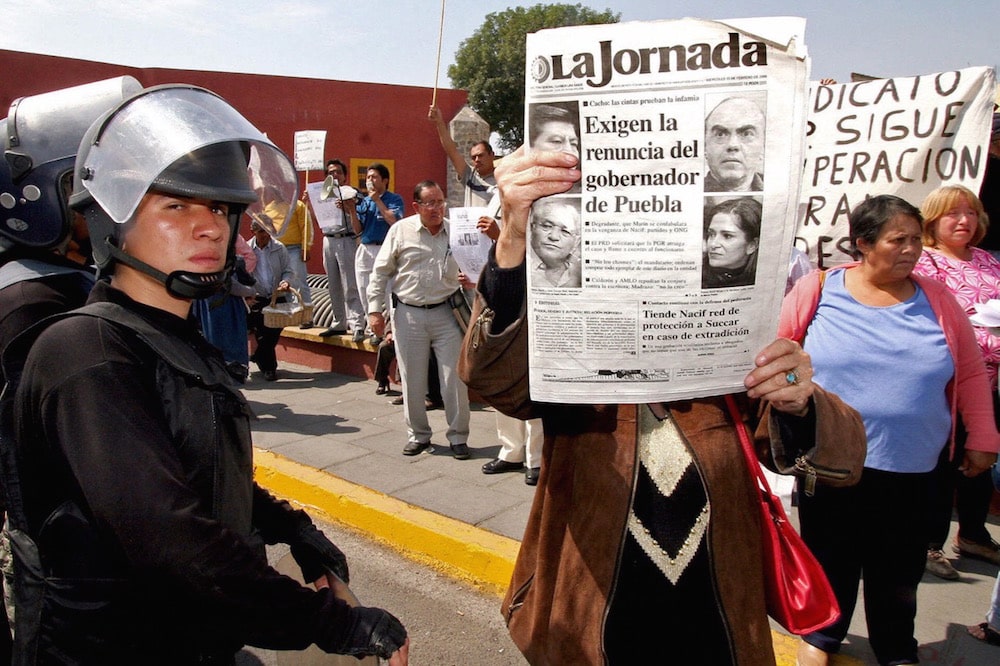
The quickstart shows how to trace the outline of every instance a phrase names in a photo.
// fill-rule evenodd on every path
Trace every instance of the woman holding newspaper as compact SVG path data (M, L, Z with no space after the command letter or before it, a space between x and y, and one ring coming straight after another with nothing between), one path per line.
M521 149L504 158L496 173L503 200L503 228L477 287L477 300L458 371L465 382L495 408L517 418L543 417L546 430L538 488L503 609L513 639L532 665L661 663L772 666L775 662L766 612L759 525L748 518L756 496L734 427L721 397L641 405L594 405L533 403L527 390L527 319L524 315L528 210L537 198L567 191L580 177L576 157L562 152ZM859 416L836 397L812 383L810 358L791 340L775 340L756 356L756 367L745 379L747 393L736 398L763 446L771 437L803 446L864 438Z
M880 664L918 664L917 642L914 637L917 591L925 566L929 501L934 470L942 453L955 457L953 436L956 416L960 414L969 433L964 454L956 458L958 470L968 478L981 474L995 462L1000 440L994 421L986 370L968 317L943 284L912 273L921 251L921 212L901 198L882 194L857 205L849 216L850 242L858 262L800 279L784 301L778 335L803 342L814 363L816 382L835 392L863 415L869 450L860 483L850 488L817 487L814 494L799 493L799 513L802 536L823 566L837 596L842 614L837 622L805 636L798 655L801 666L825 665L847 635L862 577L869 642Z

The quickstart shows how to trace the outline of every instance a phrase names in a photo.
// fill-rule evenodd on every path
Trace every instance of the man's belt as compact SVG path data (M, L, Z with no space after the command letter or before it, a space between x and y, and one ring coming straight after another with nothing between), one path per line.
M326 233L322 234L326 237L336 238L353 237L356 235L351 232L343 231L345 232L340 232Z
M410 304L405 302L398 298L397 294L392 294L392 299L394 307L396 307L400 304L406 305L410 307L425 309L431 309L436 308L449 302L449 298L440 302L426 305Z

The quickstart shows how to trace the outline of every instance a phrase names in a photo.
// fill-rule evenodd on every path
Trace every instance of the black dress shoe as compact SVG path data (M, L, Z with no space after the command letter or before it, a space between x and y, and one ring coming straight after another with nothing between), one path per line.
M458 460L465 460L470 457L470 453L466 443L459 443L457 444L451 444L450 447L454 458Z
M329 337L337 335L346 335L347 331L344 329L338 329L328 328L318 334L319 337Z
M431 442L409 442L404 446L403 453L404 455L411 456L417 455L431 446Z
M483 465L482 472L489 475L494 474L510 472L518 472L524 470L524 464L505 461L498 458Z
M436 401L426 398L425 399L424 404L427 411L439 410L444 408L444 405L442 401Z
M226 370L239 384L244 384L249 376L249 367L237 361L233 361L226 364Z
M396 405L400 405L404 404L404 399L402 395L399 395L391 400L389 404Z
M276 381L276 370L267 370L262 372L263 378L267 381Z
M539 478L540 468L528 468L525 472L525 483L530 486L536 486Z
M375 391L376 396L377 395L383 395L387 393L389 389L389 385L378 385Z

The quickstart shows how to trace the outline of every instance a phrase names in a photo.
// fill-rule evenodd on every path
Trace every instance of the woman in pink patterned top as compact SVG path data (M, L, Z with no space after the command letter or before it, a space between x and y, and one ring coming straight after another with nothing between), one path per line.
M975 247L985 236L989 221L979 198L971 190L959 185L947 185L932 191L922 203L924 250L913 271L944 283L969 315L974 314L976 304L1000 298L1000 262L986 251ZM993 541L985 526L993 491L990 475L984 474L971 478L963 476L947 460L941 459L937 471L939 493L931 517L927 570L941 578L956 579L960 576L942 550L948 534L954 496L959 520L959 531L952 549L957 553L1000 565L1000 546ZM991 382L995 414L998 408L997 377L1000 360L1000 339L985 328L975 327L977 340L984 357ZM965 433L960 421L957 426L956 443L962 445Z

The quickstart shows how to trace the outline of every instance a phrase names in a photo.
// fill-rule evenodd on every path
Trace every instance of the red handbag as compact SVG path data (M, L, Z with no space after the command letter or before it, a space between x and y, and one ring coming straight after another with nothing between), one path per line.
M762 543L767 613L790 633L801 635L813 632L830 624L840 617L840 607L823 569L788 519L779 498L773 494L759 464L748 433L732 395L725 395L726 403L734 422L751 475L755 479L760 492L761 539Z

